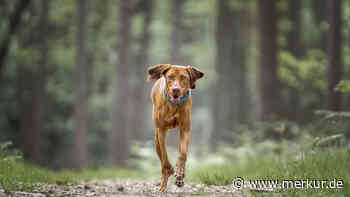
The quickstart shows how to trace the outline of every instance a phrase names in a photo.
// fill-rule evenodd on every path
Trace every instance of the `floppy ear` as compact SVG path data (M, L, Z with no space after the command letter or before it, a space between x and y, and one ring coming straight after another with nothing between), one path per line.
M158 64L154 66L148 68L148 74L147 81L150 82L158 79L170 69L171 65L169 64Z
M205 74L198 69L192 66L187 66L187 70L190 76L190 87L191 89L195 89L196 85L195 87L195 81L203 77L204 75Z

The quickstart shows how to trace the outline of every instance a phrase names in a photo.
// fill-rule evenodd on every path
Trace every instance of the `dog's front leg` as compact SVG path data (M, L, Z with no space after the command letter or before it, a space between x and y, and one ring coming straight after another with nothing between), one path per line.
M187 158L188 147L190 138L190 133L189 129L180 128L179 131L179 154L178 159L176 165L176 170L175 175L176 179L175 183L178 187L182 187L184 185L184 181L183 180L185 176L185 165Z
M162 176L161 183L159 191L164 192L167 190L167 184L169 175L170 177L174 172L174 170L169 161L167 156L166 145L166 130L163 130L159 128L157 128L156 131L156 138L158 138L158 141L155 143L157 152L159 157L160 157L162 172Z

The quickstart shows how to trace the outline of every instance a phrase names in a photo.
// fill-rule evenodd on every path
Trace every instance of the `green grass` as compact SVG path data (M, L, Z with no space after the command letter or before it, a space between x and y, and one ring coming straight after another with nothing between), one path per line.
M142 172L135 170L124 169L116 168L103 168L93 169L87 168L89 169L84 169L80 171L65 170L60 172L59 175L61 175L69 177L74 177L75 182L76 181L85 180L93 180L112 179L119 178L117 179L130 178L138 178L140 179L146 177Z
M327 150L311 151L297 155L292 158L286 158L270 157L266 158L262 156L246 160L245 162L237 163L233 160L230 165L210 166L206 166L199 169L190 174L190 180L203 182L207 184L224 185L232 183L233 178L237 177L241 177L246 180L251 179L255 180L258 179L298 180L302 179L317 180L330 180L335 178L344 181L344 188L336 190L334 189L291 189L282 192L287 195L301 194L314 195L321 195L350 196L350 190L349 186L350 176L350 149L334 149L332 150Z
M32 165L23 163L22 161L8 160L0 158L0 187L6 191L6 192L11 191L31 191L38 187L39 183L52 183L65 184L73 181L73 176L68 176L68 174L58 174L46 169L39 168Z
M344 181L344 188L336 190L332 189L303 189L305 190L291 189L286 191L282 191L282 196L350 196L350 190L349 186L350 178L350 149L342 148L344 149L323 149L306 151L297 155L290 156L277 157L270 154L262 155L256 154L248 159L233 159L225 165L210 165L202 163L200 169L192 169L188 171L186 181L195 181L207 184L224 185L231 184L234 177L241 177L247 180L268 179L277 180L298 180L302 179L317 180L326 180L335 179ZM0 187L6 191L32 191L38 188L39 183L60 184L75 183L83 180L98 179L129 178L133 178L138 179L148 177L149 174L139 171L125 169L111 168L87 169L79 171L67 170L55 172L24 163L22 159L4 158L0 157Z
M54 172L50 170L42 168L29 164L24 163L21 159L17 160L11 160L0 158L0 187L6 191L4 192L15 191L25 191L30 192L38 188L41 182L42 183L65 185L69 183L76 183L83 180L100 179L125 178L133 177L142 178L142 173L135 171L123 169L113 168L86 169L79 171L65 170L58 172Z
M66 185L69 183L76 183L83 180L98 179L126 178L135 177L141 178L147 176L137 171L133 170L114 168L85 169L80 171L68 170L64 170L59 172L55 172L50 170L29 164L24 162L22 156L19 152L15 151L9 151L8 147L13 144L10 142L0 143L0 189L2 189L6 192L15 191L25 191L30 192L40 187L40 184L51 184Z

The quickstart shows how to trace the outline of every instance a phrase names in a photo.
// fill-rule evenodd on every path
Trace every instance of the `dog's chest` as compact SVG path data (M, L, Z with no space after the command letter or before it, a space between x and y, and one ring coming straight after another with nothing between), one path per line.
M179 124L179 119L180 121L179 116L179 114L178 113L174 113L172 117L171 115L167 120L168 126L172 128L174 128L178 126Z
M176 107L171 104L167 102L163 95L166 85L164 77L162 77L162 78L158 80L155 86L156 87L152 93L153 109L153 120L157 128L171 129L179 127L179 126L184 124L184 121L189 119L189 115L186 116L186 106L189 104L188 101L184 102L181 106Z
M164 105L160 107L161 108L157 111L159 112L158 117L158 121L164 125L161 126L165 127L172 128L178 127L181 121L180 116L180 111L171 107Z

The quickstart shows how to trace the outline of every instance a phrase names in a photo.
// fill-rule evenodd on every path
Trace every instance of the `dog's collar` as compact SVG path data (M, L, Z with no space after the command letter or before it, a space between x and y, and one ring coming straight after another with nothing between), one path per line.
M166 91L166 88L164 88L164 99L171 104L176 107L183 103L191 94L191 93L190 89L188 89L185 95L181 98L180 99L179 103L176 103L178 104L172 102L169 98Z

